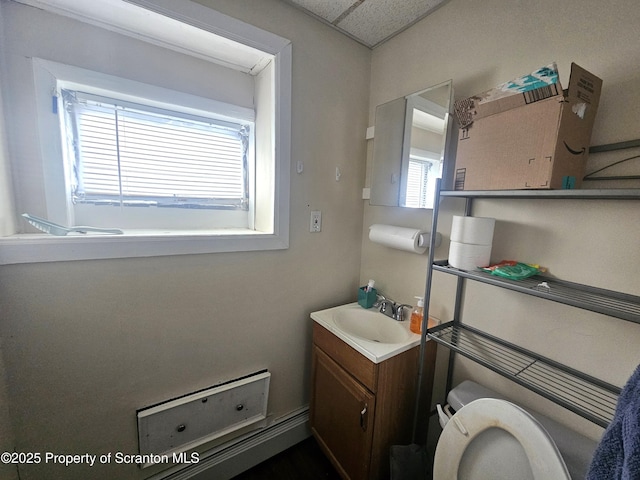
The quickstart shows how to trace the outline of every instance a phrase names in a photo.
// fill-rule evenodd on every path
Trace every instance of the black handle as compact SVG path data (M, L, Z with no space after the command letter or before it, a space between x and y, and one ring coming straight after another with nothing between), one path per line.
M367 426L368 406L366 403L360 413L360 426L363 431L367 431Z

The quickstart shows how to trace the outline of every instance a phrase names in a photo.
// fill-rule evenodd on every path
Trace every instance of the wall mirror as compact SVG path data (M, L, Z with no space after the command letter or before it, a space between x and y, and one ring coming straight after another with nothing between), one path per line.
M445 159L449 157L452 123L450 117L453 95L452 80L445 82L407 96L380 105L376 108L370 200L370 205L397 206L415 208L433 208L435 179L444 177L447 167Z

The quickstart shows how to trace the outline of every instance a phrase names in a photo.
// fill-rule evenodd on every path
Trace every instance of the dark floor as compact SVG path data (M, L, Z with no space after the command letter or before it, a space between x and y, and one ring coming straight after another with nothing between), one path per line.
M234 480L340 480L340 476L320 449L315 439L311 437L243 473L233 478Z

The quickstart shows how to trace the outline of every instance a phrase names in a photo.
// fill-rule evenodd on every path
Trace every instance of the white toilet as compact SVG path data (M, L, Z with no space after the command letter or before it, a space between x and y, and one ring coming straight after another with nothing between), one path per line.
M445 424L436 449L433 470L433 480L564 480L584 477L597 443L541 415L528 412L492 391L473 382L465 381L451 391L446 400L457 411Z

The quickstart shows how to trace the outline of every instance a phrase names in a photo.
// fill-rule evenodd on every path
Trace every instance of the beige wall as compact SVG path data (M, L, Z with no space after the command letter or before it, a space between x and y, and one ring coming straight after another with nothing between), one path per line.
M0 116L0 205L7 205L9 208L0 208L0 236L9 234L15 231L14 222L14 218L10 215L6 213L12 210L12 186L8 155L8 146L6 140L5 125L4 116ZM4 111L4 99L2 93L2 80L0 80L0 112ZM4 28L0 20L0 38L4 37ZM5 68L2 55L0 55L0 68Z
M4 365L0 342L0 452L14 452L14 443L13 428L8 407L9 397L7 391ZM0 465L0 478L8 480L18 480L18 473L15 465L2 462Z
M355 300L359 274L363 203L360 197L365 175L365 141L369 95L370 50L277 0L243 1L205 1L201 3L293 41L292 154L290 249L279 251L0 266L0 332L6 377L8 404L14 428L16 449L24 451L71 453L137 452L136 409L266 368L272 373L268 411L271 419L284 415L308 404L311 330L309 312ZM97 469L43 466L21 467L21 479L61 478L124 479L144 478L151 474L132 465ZM322 233L309 234L310 210L323 211ZM304 173L294 173L297 160L304 162ZM342 178L336 183L335 166L341 166Z
M591 144L610 143L638 138L640 91L640 50L636 30L640 17L636 0L618 1L604 9L596 0L538 1L533 9L530 2L451 0L429 17L373 51L369 120L372 125L376 105L453 78L456 98L464 98L557 60L563 84L567 83L572 60L603 78L604 88ZM546 265L553 276L639 295L638 267L640 263L640 204L636 201L570 201L476 200L474 215L498 217L492 259L512 258ZM467 287L466 319L472 324L617 385L623 385L639 361L640 325L479 285ZM411 303L425 288L426 255L419 256L371 244L366 237L368 226L376 222L418 227L430 227L431 213L372 206L365 204L361 282L374 277L381 290L395 299ZM456 362L454 383L470 377L539 409L597 439L602 430L474 364L462 360ZM435 273L432 314L450 320L455 280L444 274ZM447 199L442 202L439 229L445 238L435 258L446 258L452 214L463 214L463 200ZM588 172L608 159L591 157ZM370 159L372 146L367 146Z
M14 443L13 430L8 407L9 399L7 391L5 370L2 354L3 339L0 334L0 451L14 451ZM7 150L4 120L4 116L0 114L0 204L10 204L11 200L11 181ZM0 208L0 235L5 235L14 231L13 218L5 213L8 209ZM17 479L17 468L13 465L0 463L0 477L10 480ZM0 112L2 112L4 104L2 92L0 87ZM0 20L0 39L3 34L2 22ZM4 68L2 61L2 57L0 54L0 67ZM2 316L0 316L0 322L2 322ZM2 304L0 301L0 309Z
M412 226L429 226L430 213L371 206L359 199L372 144L363 142L365 128L372 123L375 105L452 78L458 98L472 94L556 59L564 76L573 60L604 78L604 90L593 143L613 142L637 137L637 105L640 100L640 52L634 32L640 20L635 0L622 0L604 10L595 0L556 2L541 0L535 13L523 2L452 0L427 19L372 52L276 0L199 0L204 4L293 41L292 162L304 161L304 174L291 172L291 247L285 251L21 265L0 267L0 327L9 407L18 450L68 453L137 451L135 409L263 368L273 372L269 412L277 417L308 403L310 311L354 300L358 283L374 277L383 292L406 302L423 293L426 258L369 244L366 234L369 225L378 222ZM516 257L545 264L558 277L640 294L637 280L639 221L637 202L514 201L480 201L475 214L499 217L493 257ZM467 290L477 312L476 324L614 383L622 384L638 362L639 329L636 325L479 286ZM108 470L24 468L20 478L144 478L135 466L124 466ZM472 377L530 404L542 401L477 367L459 361L455 379ZM454 281L439 274L434 291L434 313L444 318L451 314L451 291ZM460 212L461 201L444 201L441 228L445 239L436 256L446 257L451 215ZM543 401L546 412L596 437L601 431ZM308 234L310 210L323 211L323 232ZM335 166L341 166L342 179L335 182Z

